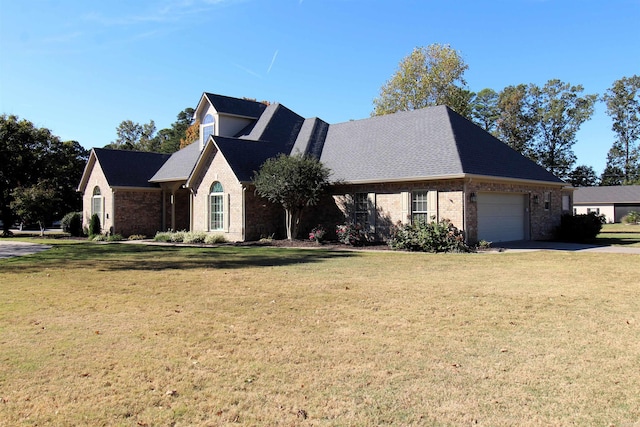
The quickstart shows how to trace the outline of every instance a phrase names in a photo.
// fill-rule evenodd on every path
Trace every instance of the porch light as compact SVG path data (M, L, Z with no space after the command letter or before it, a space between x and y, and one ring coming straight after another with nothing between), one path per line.
M473 193L470 193L470 201L474 203L478 202L477 201L477 194L475 192L471 192Z

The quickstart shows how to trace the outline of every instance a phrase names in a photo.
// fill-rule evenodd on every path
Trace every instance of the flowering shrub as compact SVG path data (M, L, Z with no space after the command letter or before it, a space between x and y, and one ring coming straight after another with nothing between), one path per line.
M391 249L412 251L435 252L468 252L471 250L465 242L463 233L448 220L444 219L439 222L428 222L421 221L411 224L397 224L392 231L392 235L388 243Z
M365 232L362 228L360 224L346 223L347 224L337 225L336 228L336 233L340 242L346 244L354 246L363 246L367 241L367 237Z
M315 241L319 243L323 241L326 234L326 230L320 225L317 225L319 226L313 228L309 234L309 239L313 241Z

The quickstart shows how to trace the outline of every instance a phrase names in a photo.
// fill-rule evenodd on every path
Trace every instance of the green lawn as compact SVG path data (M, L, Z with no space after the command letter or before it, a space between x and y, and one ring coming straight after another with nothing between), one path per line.
M620 245L636 247L640 247L640 225L610 224L604 224L600 234L597 237L597 244L610 245Z
M58 245L38 255L0 261L0 425L115 425L128 426L247 425L318 426L423 425L446 426L633 425L640 422L640 313L639 255L560 252L441 254L299 250L267 248L187 248L83 243Z

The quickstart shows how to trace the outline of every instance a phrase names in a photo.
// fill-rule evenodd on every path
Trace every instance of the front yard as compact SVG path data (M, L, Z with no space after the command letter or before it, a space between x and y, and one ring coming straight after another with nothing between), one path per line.
M382 251L373 253L267 248L187 248L78 243L61 245L37 255L0 261L0 425L310 425L484 425L489 426L578 425L632 425L640 422L640 308L637 255L555 252L436 255Z

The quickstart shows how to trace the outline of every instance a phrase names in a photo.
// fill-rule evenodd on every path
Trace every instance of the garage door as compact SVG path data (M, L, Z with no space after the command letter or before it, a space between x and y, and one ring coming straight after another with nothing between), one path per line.
M523 240L526 238L525 215L525 195L521 194L489 193L479 193L477 198L478 218L478 240L484 240L492 242Z

